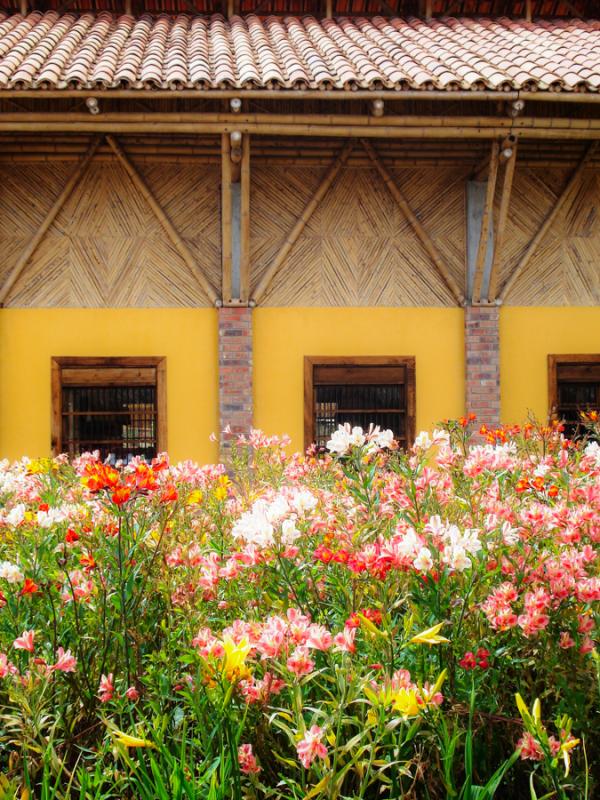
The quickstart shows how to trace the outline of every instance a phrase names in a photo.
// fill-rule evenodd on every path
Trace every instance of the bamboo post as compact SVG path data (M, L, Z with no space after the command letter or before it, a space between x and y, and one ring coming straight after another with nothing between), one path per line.
M79 162L42 222L9 274L6 280L0 289L0 305L2 307L11 289L22 273L27 264L41 242L52 223L77 185L95 154L101 142L101 136L93 140L84 156Z
M512 146L512 154L505 166L497 224L495 232L493 258L490 272L490 276L488 292L488 300L491 304L496 298L498 274L502 252L502 248L505 232L516 165L518 142L515 142Z
M528 246L520 260L504 284L499 295L499 300L504 301L513 286L528 264L547 232L551 227L585 168L597 150L597 142L593 142L587 148L577 167L573 172L570 178L547 215L542 224Z
M118 160L126 171L135 187L146 200L174 246L195 277L198 283L212 304L217 302L217 294L198 265L190 250L177 231L137 170L114 137L109 134L106 139Z
M498 141L494 141L491 148L487 186L486 196L483 214L479 241L475 265L475 270L473 286L472 300L479 303L484 269L488 248L488 239L493 213L493 208L499 160L499 154L500 146Z
M404 195L390 174L381 161L370 142L361 139L361 144L366 151L371 161L384 181L389 191L420 241L440 275L459 305L463 304L464 298L456 282L447 267L441 254L410 206Z
M20 0L20 14L23 16L27 16L28 10L28 4L27 0Z
M250 137L247 135L243 137L242 150L241 175L240 177L241 189L240 239L241 243L240 252L241 257L240 270L240 299L244 304L248 302L250 290Z
M232 166L230 158L230 135L225 133L221 137L221 233L222 239L221 243L222 249L222 299L227 303L231 297L232 285L231 274L232 260L231 220L232 208L231 189L232 177Z
M331 165L329 169L284 242L272 262L263 275L253 295L254 302L258 303L265 293L279 269L283 263L318 206L330 188L341 169L347 161L354 146L354 142L348 142L339 155Z

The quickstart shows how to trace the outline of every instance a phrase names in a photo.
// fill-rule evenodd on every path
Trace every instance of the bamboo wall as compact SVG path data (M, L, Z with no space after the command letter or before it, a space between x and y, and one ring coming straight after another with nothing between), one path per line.
M198 307L209 303L149 207L105 148L92 164L50 228L6 300L7 307ZM452 306L457 304L358 142L354 153L307 224L262 301L265 306ZM377 145L380 156L396 180L460 287L465 285L465 183L486 154L486 143L431 143L385 142ZM599 159L594 160L506 300L507 305L589 306L600 303ZM124 140L140 173L215 287L220 287L220 173L218 141L174 144L171 138L154 147L139 145L137 150ZM341 144L314 140L298 142L258 139L252 143L251 180L251 248L252 286L257 285L319 184ZM0 211L4 223L0 228L0 283L5 279L64 185L86 143L73 139L73 145L45 143L0 145ZM520 147L500 268L500 287L511 272L569 177L580 154L571 143L547 145L547 153L534 143Z
M6 301L7 307L190 307L207 305L208 301L188 268L167 237L147 203L134 189L123 168L113 161L93 162L44 237ZM214 284L218 284L220 272L219 170L217 166L164 164L153 163L140 165L140 172L185 241L193 250ZM73 169L73 162L53 160L49 162L23 163L0 163L0 214L4 221L0 233L0 285L35 232Z

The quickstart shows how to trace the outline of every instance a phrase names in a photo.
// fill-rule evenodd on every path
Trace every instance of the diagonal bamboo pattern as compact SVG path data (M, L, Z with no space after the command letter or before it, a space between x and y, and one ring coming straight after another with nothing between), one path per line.
M0 306L3 305L9 293L34 253L39 246L51 225L79 182L81 178L94 156L100 144L101 137L96 137L90 145L87 152L73 171L69 179L32 238L21 254L17 262L9 273L0 289Z
M341 169L347 161L353 149L353 142L349 142L332 164L315 192L309 201L269 267L261 278L253 294L253 300L257 303L261 300L273 279L282 265L319 204L334 182Z
M106 138L120 163L124 167L136 188L144 197L152 209L156 217L164 229L175 248L190 270L212 304L216 303L217 297L215 289L210 283L199 266L194 256L161 207L137 170L129 159L116 139L108 134Z
M498 297L504 301L519 277L525 269L551 227L575 186L578 182L582 173L597 149L597 143L593 142L587 148L577 167L572 173L570 178L548 213L538 230L529 244L522 257L505 282Z
M383 164L370 143L366 140L362 140L362 144L373 164L383 179L390 193L393 197L426 251L427 251L437 270L459 304L462 305L464 298L457 284L433 241L417 217L401 191Z

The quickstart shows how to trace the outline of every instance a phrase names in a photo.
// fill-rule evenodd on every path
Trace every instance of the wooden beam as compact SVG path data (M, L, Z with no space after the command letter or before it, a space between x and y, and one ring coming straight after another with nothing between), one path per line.
M0 289L0 306L4 305L7 296L41 242L52 223L77 185L95 154L101 142L101 137L97 137L91 143L86 153L71 174L63 189L55 201L37 230L13 267L4 283Z
M231 189L232 179L232 166L230 156L230 139L229 134L225 133L221 137L221 236L222 258L222 298L226 304L231 297L232 285L231 275L232 261L231 221L232 205Z
M499 160L499 155L500 145L497 140L492 143L490 157L486 196L476 260L474 278L472 297L472 302L479 302L483 277L484 267L488 249L488 238L493 215L493 207Z
M240 179L241 187L240 239L240 299L243 304L248 304L250 292L250 135L243 136L241 171Z
M582 158L558 197L546 216L542 224L530 242L523 255L505 282L499 294L499 300L504 301L517 280L525 269L546 234L552 225L589 162L597 150L597 142L593 142L587 148Z
M29 132L108 133L172 133L191 134L224 133L238 131L243 134L264 134L289 136L360 138L463 139L495 139L510 134L531 139L572 140L589 140L600 139L600 119L590 119L521 117L514 119L507 117L471 116L461 117L393 115L381 117L353 115L283 114L174 113L168 112L140 113L120 113L108 112L96 115L63 112L59 113L5 113L0 116L0 132Z
M447 267L443 257L410 206L404 195L382 162L369 141L363 139L361 142L371 161L384 181L389 191L428 254L441 277L458 303L462 305L464 298L455 280Z
M496 299L497 286L498 276L508 214L516 165L518 146L518 141L512 145L512 154L505 165L498 216L495 232L494 241L493 258L490 272L490 276L488 292L488 302L493 303Z
M118 160L127 172L133 184L148 203L173 245L192 272L200 286L212 304L216 303L217 295L213 287L205 276L192 253L169 219L145 182L116 139L109 134L106 139Z
M353 142L349 142L331 164L330 167L289 234L285 240L271 263L263 275L253 294L253 300L257 303L261 300L279 269L286 259L289 253L316 209L330 188L341 169L347 161L353 148Z

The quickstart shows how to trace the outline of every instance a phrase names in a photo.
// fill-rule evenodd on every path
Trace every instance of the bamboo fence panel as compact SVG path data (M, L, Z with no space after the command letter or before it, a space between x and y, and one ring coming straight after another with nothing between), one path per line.
M580 305L597 305L600 301L600 233L597 222L600 215L600 177L598 171L591 168L586 170L522 273L518 277L505 301L507 305L540 305L545 306ZM573 170L528 170L516 172L500 267L499 285L503 285L518 263L571 175Z
M123 169L114 162L110 163L92 163L45 235L7 299L6 306L158 307L163 306L207 306L208 301L180 255L168 239L146 201L131 185ZM218 193L219 171L217 167L195 166L178 167L153 164L143 168L144 178L190 250L197 253L210 281L215 285L220 279L220 242ZM0 282L8 274L42 219L72 166L68 163L25 165L3 163L0 190L0 212L12 222L0 230L0 244L4 257L0 266Z
M388 193L377 171L347 168L343 170L311 218L265 295L263 305L313 305L330 306L417 305L452 306L457 304L392 197ZM258 282L294 221L293 214L289 213L290 204L298 216L323 174L312 170L288 169L259 165L253 170L251 243L254 281ZM464 284L464 195L461 182L448 180L457 176L456 169L431 181L425 180L421 169L402 175L403 185L410 186L410 203L431 228L441 252L455 263L454 273L460 286ZM445 195L440 188L451 185L451 190Z

